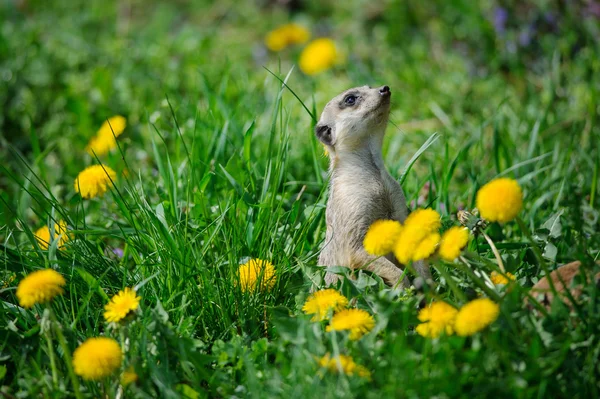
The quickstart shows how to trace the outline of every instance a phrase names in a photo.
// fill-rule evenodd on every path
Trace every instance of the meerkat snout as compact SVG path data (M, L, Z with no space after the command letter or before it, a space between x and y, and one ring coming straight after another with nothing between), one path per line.
M315 133L319 140L327 146L330 159L330 186L326 212L327 229L325 241L319 259L319 264L325 266L343 266L353 269L366 269L379 275L390 285L409 286L409 280L403 276L402 267L392 255L384 257L374 257L364 251L363 242L368 227L377 220L390 219L403 222L408 212L403 192L399 184L386 170L381 152L383 140L389 116L391 92L389 86L375 87L363 86L347 90L332 99L325 107L315 129ZM421 261L412 265L425 280L430 278L428 266ZM325 280L328 285L338 278L334 273L327 273Z
M391 92L389 86L385 85L380 88L379 91L381 95L391 95Z

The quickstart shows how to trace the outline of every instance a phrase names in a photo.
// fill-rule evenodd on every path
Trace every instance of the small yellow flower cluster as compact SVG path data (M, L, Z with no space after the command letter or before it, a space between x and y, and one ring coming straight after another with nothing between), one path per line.
M100 380L113 374L116 370L120 368L123 354L119 345L114 339L106 337L89 338L80 345L73 353L73 366L76 374L87 380Z
M265 38L265 44L269 50L276 52L281 51L290 46L296 44L302 44L308 41L310 37L310 32L302 26L294 23L290 23L281 26L269 32Z
M103 195L113 185L116 180L116 174L114 170L105 165L93 165L80 172L74 183L74 188L76 192L80 193L83 198L88 199ZM85 150L92 155L100 156L105 154L116 147L116 138L122 134L126 126L126 119L122 116L117 115L110 118L103 123L96 135L91 139Z
M443 234L438 251L439 256L443 259L450 262L457 258L460 254L461 250L467 245L469 238L468 228L453 226Z
M89 199L104 195L114 183L116 180L116 171L105 165L93 165L80 172L74 182L74 190L84 198ZM105 154L116 146L115 136L116 138L124 131L126 124L126 119L121 116L114 116L105 121L95 136L91 140L85 150L91 154L94 153L99 156ZM54 236L59 237L58 248L61 249L70 238L67 234L66 221L59 221L54 228ZM34 235L39 244L42 249L47 249L49 245L51 236L50 231L48 226L44 226L36 231Z
M331 315L331 319L326 329L327 332L334 331L349 331L349 338L355 341L373 329L375 322L373 316L366 311L361 309L345 309L349 302L347 298L338 291L334 289L323 289L312 294L306 301L302 309L305 314L314 315L311 321L320 321L327 320ZM328 354L319 360L319 366L327 369L332 372L337 372L341 370L345 374L350 376L355 375L366 378L370 378L370 372L365 368L356 364L350 356L342 355L336 358L332 358Z
M454 326L457 335L464 336L469 336L475 334L494 322L499 317L499 305L487 298L480 298L472 301L463 306L457 314Z
M299 62L299 66L302 72L308 75L316 75L329 69L341 61L341 56L333 40L329 38L323 37L312 41L305 47L300 55ZM276 52L281 51L290 46L296 44L302 44L308 41L310 37L310 32L305 28L297 24L291 23L281 26L269 32L265 38L265 44L269 50Z
M87 380L100 380L111 375L121 367L123 354L119 345L114 339L106 337L87 338L73 353L72 363L76 374ZM35 305L49 302L55 297L64 293L65 279L61 274L52 269L46 269L30 273L19 283L16 293L20 305L28 309ZM131 312L138 308L140 299L132 289L127 288L113 297L111 301L106 307L105 317L107 321L117 322L122 320ZM134 370L131 368L122 374L122 386L138 380Z
M350 331L349 339L356 340L360 338L365 334L372 330L375 325L375 321L372 315L366 311L361 309L344 309L334 314L329 324L326 329L326 331Z
M61 249L65 246L64 245L69 239L67 232L67 223L62 220L55 224L54 225L54 232L53 237L51 237L50 230L48 226L44 226L37 230L34 234L40 248L44 249L48 249L51 239L55 239L58 238L58 248Z
M417 209L408 216L405 221L402 232L395 245L394 249L394 253L397 259L403 264L407 264L411 261L415 261L427 258L434 252L440 239L438 231L441 226L440 215L435 210L429 209Z
M339 373L340 371L349 376L353 376L356 375L367 379L371 379L371 373L364 367L360 365L356 364L351 356L343 355L340 354L338 357L331 357L329 353L328 353L319 360L319 366L327 369L327 371L335 373Z
M454 331L454 321L458 312L454 307L444 302L433 302L418 313L418 318L422 323L417 326L416 330L421 336L435 338L439 337L443 333L450 336Z
M467 245L469 237L467 228L452 227L441 236L438 231L441 226L439 213L431 209L418 209L411 213L406 219L403 225L396 221L388 220L378 220L371 225L366 234L363 243L365 250L369 253L376 256L383 256L393 252L398 260L404 264L414 261L430 258L438 248L438 255L445 260L452 261L458 257L462 249Z
M121 366L123 355L122 351L118 343L114 339L106 337L97 337L88 339L77 348L73 354L73 365L76 374L87 380L100 380L110 376L116 372ZM114 296L105 307L104 319L108 322L113 322L117 323L122 321L129 315L138 309L141 298L136 293L133 289L127 287ZM121 378L121 384L125 386L136 381L138 377L133 368L131 367L123 372Z
M444 302L434 302L419 312L418 318L422 323L416 327L416 332L423 337L438 338L441 334L451 335L455 333L460 336L470 336L482 330L492 323L498 318L499 312L499 305L487 298L479 298L468 303L459 310Z
M123 373L120 380L122 386L126 386L136 382L139 378L133 366L129 366Z
M272 263L268 261L259 259L251 259L246 263L239 266L238 271L238 275L239 285L242 291L247 292L253 292L258 288L263 291L272 289L276 282L275 269Z
M496 285L505 285L509 283L510 281L514 281L517 279L516 278L513 274L508 272L504 273L505 275L496 272L492 272L490 277L492 282Z
M91 139L86 148L86 151L91 155L101 156L116 148L116 140L115 138L121 135L125 129L126 125L126 119L122 116L113 116L103 123L96 135Z
M74 183L74 188L76 192L80 193L82 197L88 199L103 195L113 184L116 179L116 174L114 170L104 165L93 165L80 172Z
M313 293L306 301L302 309L305 314L312 314L314 315L311 321L322 321L327 319L330 312L335 312L344 309L348 304L348 299L336 290L334 289L325 289Z
M83 170L74 181L74 188L76 192L80 193L83 198L88 199L103 195L114 183L116 179L116 174L114 170L107 166L103 165L93 165ZM115 116L110 118L102 124L95 137L91 139L85 150L91 154L94 153L99 156L105 154L116 146L115 136L116 138L124 131L126 124L126 119L121 116ZM59 221L54 227L54 237L59 237L58 248L62 249L64 245L70 238L67 233L67 225L65 221ZM34 235L38 243L42 249L48 249L51 238L50 230L48 226L44 226L37 230Z
M37 271L31 273L21 280L17 288L16 294L20 305L26 308L30 308L37 304L45 303L50 301L55 297L64 293L63 287L66 283L64 277L59 273L52 269L46 269Z
M521 188L516 180L508 178L499 178L489 182L478 191L476 198L476 205L483 219L493 222L499 222L504 223L513 220L518 214L522 208L523 202L523 196Z
M349 337L353 340L357 340L374 327L375 323L373 316L366 311L361 309L345 309L349 302L347 298L334 289L325 289L313 293L306 301L302 309L305 314L314 315L311 321L320 321L327 320L332 312L333 315L325 331L350 331Z
M105 310L104 317L107 322L119 322L124 319L130 314L138 309L141 298L136 293L133 289L127 287L114 296L106 306L105 304Z
M300 69L307 75L316 75L329 69L339 62L340 56L334 41L328 38L320 38L309 43L300 55L299 64Z
M364 248L369 253L378 256L383 256L393 251L395 245L402 231L402 226L398 221L392 220L377 220L371 225L364 238Z

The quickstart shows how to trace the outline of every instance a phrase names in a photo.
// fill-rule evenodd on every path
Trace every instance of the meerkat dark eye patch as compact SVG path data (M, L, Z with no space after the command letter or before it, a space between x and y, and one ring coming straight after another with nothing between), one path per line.
M330 146L333 146L334 141L332 129L327 125L317 125L315 128L315 133L318 139L323 143Z
M357 97L353 95L349 95L344 99L344 103L347 105L354 105L357 99Z
M347 94L339 104L340 109L347 107L351 107L358 103L358 102L360 98L359 94L356 92L352 92Z

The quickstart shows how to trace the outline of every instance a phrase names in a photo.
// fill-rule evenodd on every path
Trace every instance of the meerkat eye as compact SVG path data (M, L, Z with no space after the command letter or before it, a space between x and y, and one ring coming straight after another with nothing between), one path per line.
M349 95L345 97L344 102L346 105L350 105L351 106L355 104L357 97L354 95Z

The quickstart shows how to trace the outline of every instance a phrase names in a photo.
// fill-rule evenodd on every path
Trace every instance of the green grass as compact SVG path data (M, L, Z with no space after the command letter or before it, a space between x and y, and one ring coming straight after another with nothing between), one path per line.
M52 267L67 279L66 293L49 304L71 352L87 337L111 335L126 347L123 369L132 364L140 379L124 391L125 397L513 397L594 397L599 395L600 315L595 284L586 285L581 305L572 310L557 302L546 317L522 304L529 287L560 264L580 259L589 273L596 273L600 246L598 175L600 164L598 115L600 72L597 24L574 5L559 15L553 4L546 11L527 3L531 19L550 11L560 20L556 33L540 29L532 45L506 50L530 20L515 5L504 36L496 35L492 26L493 5L445 4L423 5L392 1L360 18L365 8L357 3L339 6L310 3L299 11L224 2L214 4L145 2L57 2L51 6L33 0L21 8L3 3L0 10L0 73L7 90L0 90L0 157L0 280L0 391L8 397L68 397L74 394L62 348L55 333L47 344L48 313L39 305L28 311L18 306L15 290L20 280L35 269ZM496 176L516 177L525 192L521 223L492 224L486 230L500 249L507 270L518 277L514 289L497 291L502 314L491 327L472 337L423 338L414 332L419 306L435 297L458 305L485 293L469 270L440 262L435 263L436 289L398 293L366 273L342 283L339 290L376 316L376 329L358 341L350 341L346 334L328 333L300 310L313 285L322 286L324 271L316 262L325 231L327 160L313 134L314 119L328 100L345 88L366 84L387 84L393 89L392 114L384 146L384 159L392 175L401 182L411 207L432 207L442 214L445 227L456 223L456 211L473 208L477 189ZM295 66L300 46L278 54L263 53L262 40L266 31L290 20L290 16L317 32L328 32L346 53L346 62L316 77L305 76ZM119 172L115 188L102 198L83 200L72 187L80 170L99 161ZM113 329L103 321L103 305L123 287L135 287L142 298L141 311L125 328ZM274 289L251 294L240 292L236 269L249 258L269 259L278 270ZM97 159L84 152L85 145L106 117L123 114L129 123L116 151ZM348 354L372 373L372 380L324 372L314 360L328 352ZM65 250L39 248L33 236L37 227L65 219L73 238ZM473 269L488 273L496 268L490 248L480 236L469 245L468 256ZM114 397L120 388L117 375L100 383L80 381L83 397ZM112 252L122 248L122 259Z

